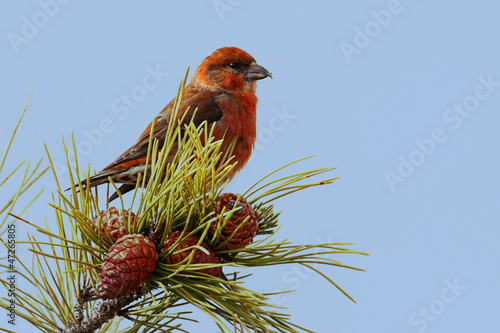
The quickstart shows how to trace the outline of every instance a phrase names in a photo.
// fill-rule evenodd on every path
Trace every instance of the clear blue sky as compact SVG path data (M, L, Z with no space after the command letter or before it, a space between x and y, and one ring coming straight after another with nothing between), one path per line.
M204 57L221 46L237 46L251 53L275 78L258 82L258 145L254 158L229 187L239 193L272 169L304 156L319 155L302 168L337 166L332 175L342 177L336 184L291 196L276 203L277 209L283 210L279 238L289 238L296 243L353 242L356 249L371 253L371 257L338 256L339 261L364 268L366 273L331 268L326 272L359 302L351 303L318 275L289 267L256 269L249 285L263 292L298 289L277 302L290 307L295 322L318 332L497 332L500 306L500 197L499 156L500 88L499 5L491 1L462 2L452 1L260 1L238 0L157 2L40 0L2 2L0 10L0 111L0 143L4 147L31 91L34 96L16 142L9 166L24 159L36 160L44 155L43 142L47 143L55 161L64 162L60 139L74 132L82 163L100 170L132 144L143 129L173 96L188 66L194 69ZM46 205L55 186L49 175L36 185L47 189L42 199L25 216L35 222L53 221L53 212ZM216 332L207 316L196 314L203 324L186 326L196 332Z

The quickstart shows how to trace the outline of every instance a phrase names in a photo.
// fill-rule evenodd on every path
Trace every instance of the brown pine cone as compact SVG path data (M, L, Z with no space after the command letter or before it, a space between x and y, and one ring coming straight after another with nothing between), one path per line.
M208 250L209 255L198 249L185 250L181 252L173 253L195 245L199 243L199 238L193 235L187 237L171 251L171 255L166 257L164 262L167 264L176 264L181 262L190 255L192 251L195 251L190 264L216 263L220 263L219 258L212 252L207 243L203 242L199 245ZM171 248L178 239L183 236L183 231L176 231L178 232L173 232L168 235L164 242L161 252L164 252ZM215 276L219 276L222 272L222 267L214 267L212 268L200 269L199 272Z
M116 242L120 238L126 235L125 223L128 221L130 214L130 222L132 226L135 222L137 216L129 210L125 210L119 211L116 207L111 207L107 210L100 211L102 234L109 236L112 240ZM99 216L95 216L92 221L92 226L95 231L98 232Z
M158 257L155 246L148 238L141 234L130 234L118 239L115 244L111 246L101 265L101 270L99 274L98 290L102 299L107 299L119 297L137 289L140 285L146 281L150 274L154 271Z
M258 230L258 224L257 213L246 200L245 198L240 197L238 202L239 210L235 211L221 232L218 243L221 244L229 238L229 241L219 248L222 250L229 250L243 248L251 243L256 235ZM224 193L215 200L213 208L215 215L218 219L211 223L209 230L210 235L215 235L218 225L222 222L223 218L221 215L225 206L225 212L232 210L238 199L238 195L230 193ZM243 225L239 226L249 215L250 217ZM232 233L239 227L235 234L231 237Z

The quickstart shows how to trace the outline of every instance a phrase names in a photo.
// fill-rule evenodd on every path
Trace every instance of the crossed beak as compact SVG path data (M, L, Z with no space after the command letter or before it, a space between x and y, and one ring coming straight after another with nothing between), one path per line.
M258 80L263 79L267 77L271 77L272 79L272 74L268 70L261 66L257 64L256 64L250 67L246 70L244 75L245 79L250 80Z

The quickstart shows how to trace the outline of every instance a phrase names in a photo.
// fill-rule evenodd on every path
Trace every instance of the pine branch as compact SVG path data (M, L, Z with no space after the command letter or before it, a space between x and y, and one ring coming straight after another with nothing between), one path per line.
M192 122L184 125L177 121L177 114L184 82L179 86L177 102L163 143L150 139L145 172L138 180L131 205L127 208L118 190L121 206L101 209L98 190L81 185L89 182L90 167L84 172L70 163L70 150L63 141L68 167L68 178L63 181L72 185L68 192L63 191L47 148L47 153L57 187L50 206L54 208L54 219L42 225L28 221L8 211L10 215L32 227L45 238L39 241L31 234L25 242L34 256L31 269L16 257L19 264L19 273L36 292L18 288L17 298L18 314L42 332L74 333L116 331L120 322L126 327L122 332L163 332L182 331L180 320L193 320L187 312L171 312L176 306L189 305L201 310L212 319L222 332L231 332L239 326L242 332L311 332L293 323L280 307L269 304L269 295L246 288L244 284L252 268L277 265L299 264L319 274L350 299L354 301L337 283L321 271L321 266L361 270L333 259L340 254L366 254L350 249L350 243L333 243L309 245L297 245L287 240L277 241L280 213L275 211L273 204L279 198L303 190L334 183L337 177L315 180L319 176L332 172L333 168L324 168L278 177L287 167L302 161L292 162L264 177L241 195L224 193L227 175L232 171L231 149L224 155L220 153L222 141L215 141L206 123L196 127ZM31 172L26 171L19 190L5 206L11 209L20 195L40 177L38 166ZM229 267L236 267L244 273L228 278L223 272ZM111 180L105 198L111 189L119 190ZM0 307L8 308L7 300L0 298ZM0 278L0 283L7 287L9 282ZM76 161L76 149L73 137L72 144ZM177 147L177 153L172 157L173 147Z
M90 333L94 332L103 326L107 322L111 320L117 315L126 316L123 310L125 308L132 303L138 300L151 291L151 289L146 285L141 285L138 289L132 292L127 295L116 298L103 301L94 307L89 314L87 319L84 319L83 314L83 302L92 298L89 293L89 289L83 289L84 294L81 294L81 298L75 307L78 314L76 323L70 323L66 328L57 330L61 333Z

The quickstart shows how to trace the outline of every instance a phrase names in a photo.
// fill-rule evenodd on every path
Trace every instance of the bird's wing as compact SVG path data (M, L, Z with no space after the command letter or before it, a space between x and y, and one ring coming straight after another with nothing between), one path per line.
M127 169L137 164L137 159L144 159L147 155L151 132L151 126L154 126L152 134L154 139L159 139L159 149L163 146L166 133L171 116L171 112L173 103L171 102L165 108L147 127L140 136L136 143L132 146L113 162L101 171L102 172L113 170L120 170ZM216 93L212 91L199 91L181 103L180 109L183 114L187 112L186 116L183 119L183 123L187 124L192 120L195 125L199 126L203 121L207 121L207 125L210 126L215 122L221 119L223 115L217 103ZM183 115L178 115L178 119L182 119Z
M121 155L113 162L104 168L101 172L117 169L117 168L122 169L129 167L128 163L129 164L137 159L147 155L150 136L151 134L151 128L154 124L153 134L153 138L156 138L160 140L159 144L163 145L163 141L161 138L165 139L166 130L168 127L168 121L160 116L157 116L147 127L140 136L134 144Z

